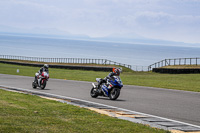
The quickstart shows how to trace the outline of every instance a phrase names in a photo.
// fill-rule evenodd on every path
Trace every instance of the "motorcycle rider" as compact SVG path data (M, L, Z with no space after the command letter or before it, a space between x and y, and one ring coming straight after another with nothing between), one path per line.
M107 76L103 79L101 79L97 86L97 91L98 89L100 93L101 91L100 87L102 83L106 83L107 79L112 79L114 75L115 76L120 76L121 70L120 68L114 68L112 73L111 71L108 75L109 76Z
M49 73L49 69L48 71L49 65L48 64L44 64L44 66L40 68L40 69L35 75L35 82L39 84L37 85L40 86L40 79L41 81L40 74L41 76L42 72L46 72ZM39 76L39 79L37 81L37 77Z

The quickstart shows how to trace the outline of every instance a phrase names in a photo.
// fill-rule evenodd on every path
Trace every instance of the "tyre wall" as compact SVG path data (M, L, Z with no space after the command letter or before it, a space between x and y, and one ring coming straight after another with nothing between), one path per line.
M179 69L165 68L153 68L152 72L153 70L153 72L162 73L177 74L185 74L196 73L200 73L200 69L196 68L198 69Z

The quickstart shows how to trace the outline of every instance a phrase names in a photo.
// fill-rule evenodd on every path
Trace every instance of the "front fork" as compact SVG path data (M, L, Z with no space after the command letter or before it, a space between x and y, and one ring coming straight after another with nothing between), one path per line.
M40 83L42 78L39 78L38 81L38 86L42 85Z
M101 94L101 88L98 88L98 85L95 85L93 82L92 85L94 89L95 93Z
M95 89L97 86L93 83L92 84L92 85Z

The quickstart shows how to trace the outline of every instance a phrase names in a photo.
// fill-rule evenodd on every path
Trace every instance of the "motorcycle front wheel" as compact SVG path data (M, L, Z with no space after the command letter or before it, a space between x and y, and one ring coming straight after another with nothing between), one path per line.
M46 79L45 81L44 79L43 84L41 84L41 89L44 89L46 86Z
M109 97L111 100L115 100L119 97L120 93L120 89L118 88L113 88L110 93Z
M98 95L95 88L93 87L90 92L91 97L95 98L99 96Z
M32 83L32 87L35 89L37 86L34 80Z

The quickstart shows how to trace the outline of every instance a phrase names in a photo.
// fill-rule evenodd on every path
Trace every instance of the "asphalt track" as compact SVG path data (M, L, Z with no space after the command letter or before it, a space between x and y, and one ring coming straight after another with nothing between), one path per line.
M89 93L92 86L91 82L77 81L68 80L50 79L47 84L46 88L44 90L38 89L33 89L31 85L34 77L32 77L9 75L0 74L0 85L21 88L29 90L34 90L36 91L49 93L64 96L71 97L80 99L94 102L108 105L126 109L139 112L157 116L166 118L187 123L195 125L200 126L200 93L196 92L191 92L175 90L147 87L136 86L124 85L121 91L121 94L117 100L112 101L105 97L91 98Z

